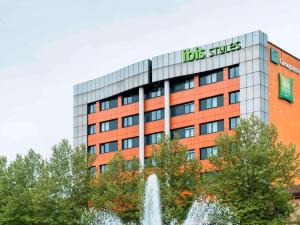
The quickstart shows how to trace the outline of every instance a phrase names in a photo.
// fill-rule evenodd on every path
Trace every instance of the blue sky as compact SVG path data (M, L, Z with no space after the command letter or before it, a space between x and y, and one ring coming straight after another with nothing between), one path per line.
M81 0L0 0L0 101L1 105L0 116L0 154L6 155L9 159L13 159L17 153L24 154L31 147L45 157L49 156L51 146L57 143L63 138L67 138L72 142L72 126L73 84L100 76L118 69L124 66L156 55L180 49L205 44L260 29L269 35L269 40L300 58L300 33L299 18L300 0L294 0L250 0L246 1L234 0L155 0L147 1L129 0L125 1Z

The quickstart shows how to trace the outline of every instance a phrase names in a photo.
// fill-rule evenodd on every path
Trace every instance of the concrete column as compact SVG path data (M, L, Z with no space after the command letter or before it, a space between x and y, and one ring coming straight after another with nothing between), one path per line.
M165 80L164 83L164 112L165 130L165 134L170 137L170 87L169 80Z
M144 89L143 87L139 87L139 156L141 167L144 168Z

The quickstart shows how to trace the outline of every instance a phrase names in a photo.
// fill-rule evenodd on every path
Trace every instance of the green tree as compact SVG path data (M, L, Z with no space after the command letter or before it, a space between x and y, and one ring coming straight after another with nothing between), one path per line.
M99 176L95 178L94 183L94 193L92 199L92 203L94 208L98 210L114 212L125 222L139 222L140 215L141 211L141 195L141 183L142 177L140 171L139 160L136 158L134 158L130 161L126 161L120 150L114 155L113 159L109 162L108 166L108 170L99 174Z
M49 219L49 224L54 225L59 225L63 224L68 225L74 225L79 223L82 214L87 207L90 190L90 176L87 169L88 161L85 147L83 146L73 149L70 145L67 140L63 140L52 148L52 154L47 167L48 174L48 178L45 182L45 190L47 193L49 205L47 207L50 212Z
M7 165L6 159L0 156L0 225L52 225L59 224L74 225L80 223L81 216L87 206L90 183L89 174L87 170L88 163L85 148L83 147L72 149L67 140L62 140L62 142L53 147L51 157L49 161L44 160L40 155L31 150L24 156L17 155L16 159Z
M39 183L45 166L45 162L40 155L35 153L33 150L29 150L29 151L23 158L21 155L17 155L16 160L11 163L6 167L3 159L1 165L1 171L2 175L0 175L1 190L1 194L3 198L0 213L0 224L8 225L45 224L44 222L36 219L37 215L37 208L38 208L36 204L39 200L37 198L39 190Z
M293 208L291 201L292 196L289 190L294 186L294 180L299 174L299 154L297 154L294 145L287 146L278 140L278 134L274 125L269 126L263 123L256 117L253 116L248 119L241 120L240 124L236 129L234 135L224 134L220 135L216 140L216 144L220 157L211 157L210 161L214 167L212 171L217 171L206 179L209 194L213 194L223 204L227 205L235 212L239 219L241 224L285 224L288 220Z
M189 161L187 156L188 150L186 146L180 143L180 139L176 136L173 140L167 137L160 140L159 144L152 147L151 160L152 162L146 164L145 174L156 173L160 183L162 211L164 223L169 224L174 219L181 223L186 217L189 209L196 198L200 197L202 189L201 174L202 164L197 158Z

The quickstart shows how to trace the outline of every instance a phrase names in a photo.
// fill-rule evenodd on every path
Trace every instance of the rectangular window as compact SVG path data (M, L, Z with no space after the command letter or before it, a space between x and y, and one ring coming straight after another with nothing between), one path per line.
M240 91L236 91L234 92L230 92L229 95L229 104L234 104L240 102Z
M88 125L88 133L87 131L88 135L90 135L97 133L96 132L96 124L90 124L92 125Z
M223 81L223 69L220 70L207 72L203 74L200 74L199 85L201 86L214 83L221 81Z
M216 121L200 124L200 135L215 133L217 132L224 131L224 120L218 120L220 121Z
M100 109L101 111L113 108L118 107L118 101L117 97L113 97L115 98L109 98L111 99L104 100L100 102Z
M100 154L111 152L114 152L118 150L118 141L111 141L113 142L109 142L100 144Z
M96 176L96 167L94 166L90 167L89 166L89 171L91 176Z
M214 108L219 107L224 105L223 101L224 97L223 95L220 95L216 96L203 99L200 99L200 110L205 110Z
M156 160L151 157L145 157L145 165L148 167L153 167L157 166L157 162L155 161Z
M185 90L194 88L194 77L189 77L191 78L188 78L184 80L177 80L170 83L170 92L172 93Z
M107 121L105 122L101 122L100 125L100 132L111 131L109 130L114 130L118 129L118 119L114 119L114 120Z
M189 161L196 159L195 158L195 151L193 148L191 151L190 149L187 153L188 162Z
M239 77L239 65L236 65L229 67L229 79L237 77Z
M189 103L179 104L181 105L176 105L171 107L171 115L172 117L181 115L188 114L194 112L194 102L187 102Z
M131 94L127 94L123 96L122 97L122 104L125 105L134 103L139 101L139 97L138 93L129 93Z
M104 165L100 165L100 172L103 173L107 171L108 171L108 165L106 164L102 164Z
M218 154L217 147L213 146L212 147L208 147L202 148L200 150L200 160L204 160L214 156L218 156Z
M160 133L156 133L145 135L145 145L157 144L159 142L163 135L163 132L158 132Z
M122 142L122 147L123 151L125 149L134 148L139 146L139 137L135 137L133 138L123 139Z
M88 155L92 155L96 154L96 145L91 145L93 146L88 146L88 147L87 151Z
M88 104L88 114L91 114L96 112L96 103L92 103Z
M177 129L171 131L171 137L172 139L175 135L176 133L179 137L180 138L184 138L193 137L194 135L194 126L188 126L190 127L186 127Z
M157 109L159 110L148 111L150 112L145 112L145 122L149 122L163 119L164 117L164 109Z
M137 114L135 115L124 117L122 118L122 122L123 128L126 127L133 126L139 124L139 115Z
M236 127L240 122L240 117L233 117L231 118L230 119L230 125L229 123L230 130L237 128Z
M164 95L164 87L161 85L156 85L152 87L146 89L145 94L145 99L149 99L159 97Z

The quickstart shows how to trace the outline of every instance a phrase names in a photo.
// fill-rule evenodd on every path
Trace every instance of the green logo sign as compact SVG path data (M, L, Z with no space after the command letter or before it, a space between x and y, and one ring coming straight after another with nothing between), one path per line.
M210 48L208 51L208 53L206 53L206 50L202 48L188 49L183 50L183 55L182 53L183 60L184 62L188 62L196 60L203 59L207 56L210 57L218 55L223 54L241 49L241 44L240 42L237 42L226 45Z
M278 64L279 62L279 58L278 51L276 49L270 48L270 58L273 63Z
M293 79L289 78L290 77L286 77L281 73L278 74L279 78L279 98L284 99L290 102L291 103L293 103L293 91L292 89Z

